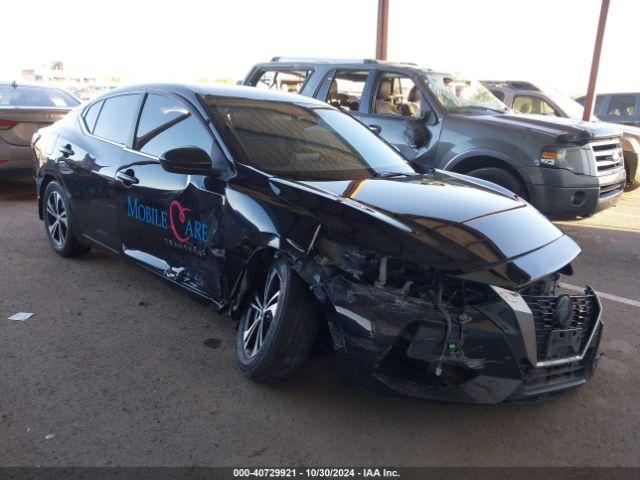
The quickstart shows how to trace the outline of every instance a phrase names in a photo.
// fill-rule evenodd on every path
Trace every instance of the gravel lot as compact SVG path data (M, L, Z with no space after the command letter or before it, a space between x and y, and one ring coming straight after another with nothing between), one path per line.
M529 405L471 406L409 401L357 391L341 383L329 352L315 357L306 376L282 388L259 386L244 379L235 366L234 326L228 318L219 316L137 268L95 252L82 259L67 260L52 253L37 215L31 182L0 180L0 244L2 249L0 291L0 465L106 465L139 466L316 464L321 465L589 465L640 466L640 357L640 306L605 299L605 332L602 345L603 356L597 376L582 389L554 400ZM564 280L573 285L591 284L597 290L640 302L640 189L626 194L618 206L589 219L558 224L580 244L584 252L575 264L576 276ZM36 314L25 322L7 321L7 317L22 310Z

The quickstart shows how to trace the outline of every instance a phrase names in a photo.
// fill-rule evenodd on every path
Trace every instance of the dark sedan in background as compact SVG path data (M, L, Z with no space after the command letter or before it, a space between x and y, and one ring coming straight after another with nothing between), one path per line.
M559 277L572 274L571 263L581 249L522 198L487 181L432 169L418 174L397 151L348 114L311 98L244 87L209 88L172 85L150 85L114 90L36 134L38 208L52 249L62 256L80 255L95 247L133 262L239 320L236 348L239 367L249 379L277 384L302 371L320 328L327 328L345 374L356 382L372 385L386 392L450 401L492 403L558 392L581 385L594 373L602 327L600 302L592 289L570 296L557 292Z
M51 124L60 119L73 108L81 104L78 100L63 90L51 87L30 85L24 85L13 83L0 83L0 175L6 174L25 176L33 175L33 157L30 144L34 133L37 129Z

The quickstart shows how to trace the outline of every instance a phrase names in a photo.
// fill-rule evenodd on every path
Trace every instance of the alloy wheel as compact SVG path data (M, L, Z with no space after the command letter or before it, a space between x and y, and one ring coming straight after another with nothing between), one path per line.
M62 197L58 191L52 191L47 200L46 207L46 223L52 242L58 247L62 247L64 244L68 234L68 221L67 212Z
M244 323L243 337L243 348L245 355L249 358L253 357L260 351L275 316L278 310L279 300L281 293L281 279L279 274L276 269L271 269L268 274L263 292L257 291L246 315L246 319Z

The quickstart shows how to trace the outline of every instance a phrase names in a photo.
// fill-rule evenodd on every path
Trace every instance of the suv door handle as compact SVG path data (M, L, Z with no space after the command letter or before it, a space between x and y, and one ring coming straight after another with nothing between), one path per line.
M60 148L60 152L64 158L67 158L73 155L74 155L75 152L73 150L71 145L69 144L67 144Z
M139 183L139 179L135 175L133 169L128 169L123 171L118 171L116 174L116 179L122 183L123 185L128 186Z

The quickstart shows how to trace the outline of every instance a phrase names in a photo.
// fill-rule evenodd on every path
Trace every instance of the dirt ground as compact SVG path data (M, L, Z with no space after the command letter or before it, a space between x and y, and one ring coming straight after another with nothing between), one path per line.
M640 303L640 272L640 191L626 193L618 206L589 219L558 224L580 244L584 251L575 264L575 276L564 280L577 287L589 282L595 289L632 302L603 299L605 326L600 367L594 379L578 391L547 402L521 405L473 406L409 401L358 391L341 383L330 352L316 356L305 376L279 389L258 385L244 379L236 367L234 353L235 327L228 318L219 316L137 268L96 252L80 259L63 259L51 251L37 215L31 182L2 181L0 191L0 465L94 466L273 465L295 464L338 465L460 465L465 466L512 465L640 465L640 356ZM36 314L25 322L7 321L7 317L21 310Z

